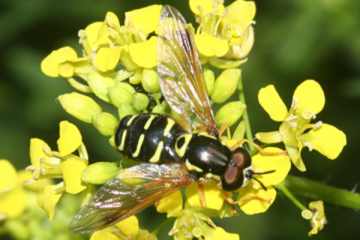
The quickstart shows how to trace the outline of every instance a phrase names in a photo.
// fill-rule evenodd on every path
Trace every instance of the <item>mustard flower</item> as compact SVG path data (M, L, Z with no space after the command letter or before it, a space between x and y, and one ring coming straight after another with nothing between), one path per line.
M313 123L316 116L324 108L325 102L325 98L324 93L320 85L315 80L306 80L297 87L294 93L291 107L289 110L281 99L274 86L270 85L261 89L258 95L258 99L260 104L273 121L281 122L279 130L271 132L260 132L256 134L256 138L265 143L271 144L276 143L283 142L291 160L296 167L301 171L306 171L301 155L302 148L306 147L310 150L316 150L331 160L337 158L346 144L346 135L339 129L329 124L320 121Z
M90 240L115 240L130 239L134 239L139 232L139 224L138 220L135 216L131 216L121 221L110 227L94 232L91 236Z
M55 208L63 193L78 194L87 188L81 180L82 173L88 165L87 153L84 145L82 142L82 137L78 127L67 121L62 121L60 124L59 138L57 142L58 147L58 151L52 151L50 147L42 140L37 138L32 138L30 142L30 155L31 165L27 169L32 172L34 180L37 180L43 178L53 179L55 178L64 180L56 184L47 184L38 198L40 206L48 213L50 219L52 219L55 213ZM79 155L75 155L77 151Z
M15 218L21 215L25 209L26 205L26 195L22 185L21 177L10 162L10 161L4 159L0 159L0 177L1 175L0 184L0 221L4 219L10 218Z
M199 23L195 40L201 56L215 66L221 68L236 67L243 63L252 48L254 41L254 33L253 24L256 11L255 3L251 1L237 0L227 6L224 5L222 0L189 0L189 4L192 11L196 16Z

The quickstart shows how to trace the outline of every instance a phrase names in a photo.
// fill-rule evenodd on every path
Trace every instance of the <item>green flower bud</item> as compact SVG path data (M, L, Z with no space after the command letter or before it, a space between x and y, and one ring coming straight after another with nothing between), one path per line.
M160 103L162 104L157 104L152 110L153 113L164 114L166 113L166 103L164 102Z
M129 80L130 83L136 85L141 83L142 77L142 72L140 71L136 71L138 72L134 72L136 73L130 77Z
M58 99L59 100L61 105L66 112L82 121L89 123L91 123L93 117L97 115L102 112L102 110L100 106L91 98L85 95L74 92L65 94L59 96Z
M116 164L117 163L109 162L97 162L90 165L86 168L85 169L82 174L82 181L87 183L94 184L102 184L106 182L108 180L114 177L115 177L118 172L118 168Z
M117 127L118 123L117 119L111 114L106 112L102 112L94 117L92 122L94 126L102 135L106 136L110 136L114 134Z
M78 91L85 93L91 93L91 89L86 85L81 83L75 79L73 78L68 78L67 80L70 85L75 89Z
M145 110L147 107L149 103L149 99L147 95L142 93L135 93L133 103L134 108L139 111Z
M152 93L158 92L160 91L159 78L156 72L157 71L152 70L144 69L142 79L142 85L145 90L146 91Z
M233 135L233 139L241 140L244 139L246 128L246 126L245 121L241 121L235 130Z
M118 107L123 104L130 104L133 100L133 96L135 92L135 90L130 84L121 82L119 83L117 83L114 87L109 90L109 96L112 103L117 107Z
M117 82L126 80L127 79L131 76L131 73L123 69L119 70L116 74L115 79Z
M109 102L108 93L108 89L113 87L115 83L115 82L112 78L106 77L103 76L95 72L88 74L87 79L89 86L95 95L105 102Z
M245 105L242 102L238 101L234 101L226 104L219 109L215 116L215 119L218 125L221 126L225 124L229 127L233 125L234 123L240 119L245 109Z
M134 109L132 105L128 104L121 104L118 108L118 114L120 118L121 119L126 116L129 115L135 114L137 113L135 109Z
M205 69L204 72L204 79L205 81L208 94L208 96L209 94L210 96L213 91L215 82L215 75L213 71L209 69Z
M226 69L219 75L215 82L214 90L211 95L212 100L216 103L220 103L224 102L234 94L238 85L238 82L240 78L241 72L239 69Z

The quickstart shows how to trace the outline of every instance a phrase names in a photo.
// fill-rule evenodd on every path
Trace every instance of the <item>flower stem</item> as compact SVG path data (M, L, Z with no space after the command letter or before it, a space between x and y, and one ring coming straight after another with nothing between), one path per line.
M286 185L282 183L277 186L277 187L293 204L301 210L305 210L306 208L292 193L286 186Z
M295 194L301 196L314 199L320 199L332 204L349 208L356 209L360 209L360 194L350 191L334 187L315 181L300 177L291 176L289 175L286 179L284 185L291 191Z
M253 136L250 122L248 112L248 105L247 107L244 91L242 76L239 81L239 87L240 91L239 98L242 103L246 106L243 116L244 122L245 120L246 132L246 137L249 141L253 141ZM251 143L250 145L250 151L252 152L255 150L253 145Z

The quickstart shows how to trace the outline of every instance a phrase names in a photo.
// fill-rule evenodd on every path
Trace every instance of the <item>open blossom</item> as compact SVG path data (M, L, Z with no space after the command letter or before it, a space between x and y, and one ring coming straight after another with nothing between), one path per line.
M38 199L41 206L48 214L49 218L53 218L55 213L55 208L61 197L64 192L72 194L76 194L86 189L86 187L81 179L82 173L88 165L87 154L84 146L82 142L82 137L80 132L76 126L67 121L62 121L60 124L60 136L57 142L58 147L58 151L52 151L50 147L42 140L37 138L32 138L30 142L30 154L31 164L28 168L32 173L34 181L45 178L50 179L62 179L63 181L45 186ZM78 156L75 152L78 151Z
M306 171L301 155L302 148L306 147L310 150L316 150L330 159L336 159L346 144L346 135L339 129L329 124L320 121L313 123L317 114L321 112L325 104L325 98L324 93L320 85L315 80L306 80L297 87L294 93L291 107L288 109L280 97L273 85L262 88L259 92L258 97L259 103L274 121L281 122L279 130L271 132L260 132L256 134L256 138L265 143L271 144L276 143L283 142L291 160L296 167L302 171Z

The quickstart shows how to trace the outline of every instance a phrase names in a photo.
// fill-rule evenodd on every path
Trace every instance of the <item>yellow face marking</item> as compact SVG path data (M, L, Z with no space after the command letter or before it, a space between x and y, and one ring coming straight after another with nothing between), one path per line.
M215 175L211 173L208 173L204 176L209 179L213 179L219 181L221 181L220 177L217 175Z
M137 116L138 115L133 115L128 121L126 125L129 127Z
M217 140L216 139L216 137L209 134L205 132L199 132L198 134L199 136L203 136Z
M150 117L146 122L144 126L145 131L146 130L149 129L150 126L152 122L155 118L156 116L155 115L151 115Z
M163 135L166 136L168 136L169 135L172 128L175 124L175 121L173 119L169 118L167 118L167 123L165 128L164 131Z
M127 130L125 129L122 134L121 140L120 144L118 148L121 152L122 150L123 152L125 143L127 132Z
M202 172L204 171L200 168L190 163L188 159L186 159L185 164L186 168L190 171Z
M192 135L190 134L185 134L181 136L176 140L175 146L175 150L178 156L182 158L185 154L187 147L192 137ZM184 143L180 146L178 146L178 142L183 138L184 138Z
M158 145L154 154L149 161L149 162L154 163L158 162L160 159L161 155L164 145L163 141L160 141Z
M143 134L141 134L138 140L136 149L134 153L131 155L135 158L139 156L143 142L144 142L145 135Z

